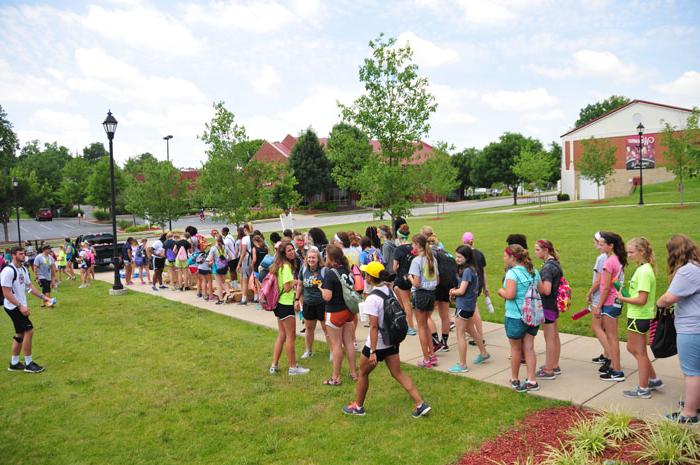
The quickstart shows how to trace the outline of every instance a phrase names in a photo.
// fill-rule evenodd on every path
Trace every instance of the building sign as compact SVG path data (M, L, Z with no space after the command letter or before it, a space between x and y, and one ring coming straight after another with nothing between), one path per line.
M637 135L626 137L626 170L632 170L639 169L640 165L640 160L643 169L650 169L655 168L657 134L642 135L642 141L641 160L639 154L639 136Z

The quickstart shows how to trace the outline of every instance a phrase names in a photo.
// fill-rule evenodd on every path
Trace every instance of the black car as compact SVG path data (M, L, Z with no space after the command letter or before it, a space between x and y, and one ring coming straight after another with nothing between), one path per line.
M76 237L75 243L76 249L80 250L80 245L82 242L86 242L95 248L95 266L108 266L112 264L113 250L113 242L114 242L112 233L96 233L94 234L87 234ZM119 258L124 243L117 242L117 255Z

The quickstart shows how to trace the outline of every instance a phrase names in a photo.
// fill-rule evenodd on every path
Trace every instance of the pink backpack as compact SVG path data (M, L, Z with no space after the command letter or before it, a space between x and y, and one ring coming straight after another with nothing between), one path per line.
M264 310L272 311L277 307L279 300L279 287L276 273L267 273L261 284L261 289L259 299L260 304Z

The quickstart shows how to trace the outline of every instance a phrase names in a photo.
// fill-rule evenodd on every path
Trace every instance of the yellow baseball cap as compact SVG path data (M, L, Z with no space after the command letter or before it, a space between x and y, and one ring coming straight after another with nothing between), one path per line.
M369 263L360 267L360 270L375 278L379 278L380 274L385 268L381 263L376 261L373 261Z

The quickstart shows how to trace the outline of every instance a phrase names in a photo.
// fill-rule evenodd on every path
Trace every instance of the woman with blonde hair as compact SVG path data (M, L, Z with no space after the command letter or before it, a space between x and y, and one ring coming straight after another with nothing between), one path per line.
M321 324L324 334L326 334L324 303L321 290L323 279L328 271L323 265L318 247L311 246L306 254L305 260L299 273L299 278L301 282L300 291L301 292L300 301L302 304L305 328L305 351L302 355L301 359L310 358L313 354L313 345L317 321Z
M439 281L439 273L436 260L431 247L426 236L422 234L415 234L412 239L412 247L416 256L411 262L408 275L412 286L413 301L420 343L423 355L423 359L418 362L419 367L431 369L439 363L435 354L428 323L435 305L435 290Z

